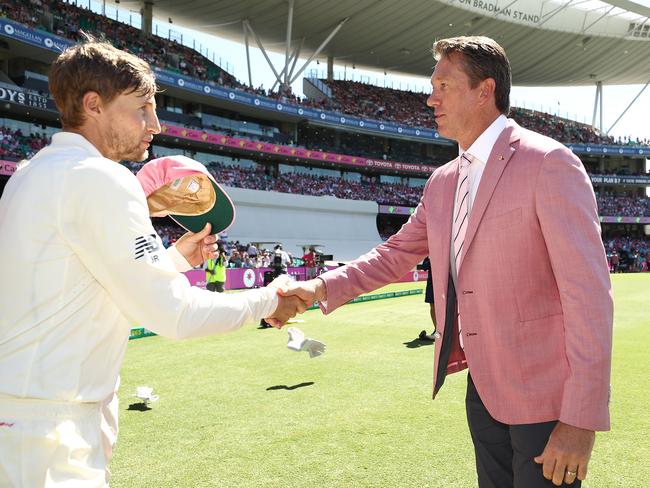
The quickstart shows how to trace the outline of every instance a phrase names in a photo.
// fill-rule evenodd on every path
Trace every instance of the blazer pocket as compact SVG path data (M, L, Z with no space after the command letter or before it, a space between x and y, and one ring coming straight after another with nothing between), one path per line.
M523 208L519 207L508 212L484 219L481 225L483 227L486 229L501 229L513 226L522 223L522 209Z

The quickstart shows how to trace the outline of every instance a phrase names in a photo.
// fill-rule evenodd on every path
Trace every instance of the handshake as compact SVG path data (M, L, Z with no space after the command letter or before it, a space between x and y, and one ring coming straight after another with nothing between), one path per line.
M264 318L267 323L278 329L282 328L290 318L294 317L298 314L304 313L314 302L325 300L327 295L324 282L318 278L307 281L299 282L292 281L288 275L281 275L267 286L276 290L278 297L278 304L272 315Z

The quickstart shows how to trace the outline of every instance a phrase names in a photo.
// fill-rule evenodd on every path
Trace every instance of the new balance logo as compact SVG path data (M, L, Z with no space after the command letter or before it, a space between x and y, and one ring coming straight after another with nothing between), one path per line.
M144 236L140 236L135 239L135 258L136 260L142 257L147 253L152 253L158 251L160 248L155 234L151 234Z

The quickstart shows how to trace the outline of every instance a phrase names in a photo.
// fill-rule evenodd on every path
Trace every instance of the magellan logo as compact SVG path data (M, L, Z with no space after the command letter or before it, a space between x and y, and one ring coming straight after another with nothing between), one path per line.
M159 250L160 247L155 234L150 234L145 236L138 236L135 240L135 258L136 260L143 257L147 253L153 253Z
M6 24L4 27L5 32L9 35L13 35L14 33L14 29L12 25Z
M252 288L254 285L256 280L255 273L252 269L248 269L244 272L243 279L244 285L248 288Z

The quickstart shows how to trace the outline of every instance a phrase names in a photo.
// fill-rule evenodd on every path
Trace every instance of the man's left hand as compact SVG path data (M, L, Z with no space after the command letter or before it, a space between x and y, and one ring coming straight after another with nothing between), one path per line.
M216 246L217 236L210 234L211 228L211 224L207 223L203 230L197 233L189 232L186 233L176 241L175 246L192 267L199 266L208 259L214 259L216 256Z
M584 480L587 475L587 468L595 440L595 432L572 426L558 421L551 434L542 454L534 458L535 463L543 464L543 474L546 479L551 480L557 487L564 483L571 484L577 479Z

